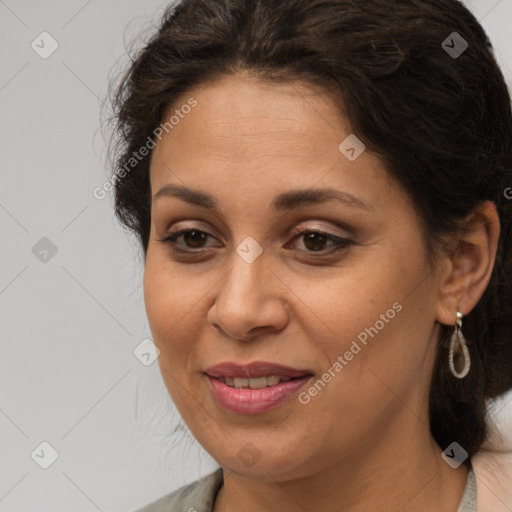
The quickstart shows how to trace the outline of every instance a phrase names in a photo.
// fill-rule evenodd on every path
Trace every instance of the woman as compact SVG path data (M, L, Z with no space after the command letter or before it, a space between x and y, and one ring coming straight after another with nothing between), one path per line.
M455 0L378 0L355 2L348 0L187 0L165 12L160 28L132 64L117 91L115 109L119 138L115 175L116 214L138 236L145 255L144 293L147 313L166 387L192 434L221 467L215 472L146 507L144 511L382 510L467 512L476 510L477 491L472 462L489 436L487 401L512 387L511 201L506 192L512 184L512 119L509 94L483 29L463 5Z

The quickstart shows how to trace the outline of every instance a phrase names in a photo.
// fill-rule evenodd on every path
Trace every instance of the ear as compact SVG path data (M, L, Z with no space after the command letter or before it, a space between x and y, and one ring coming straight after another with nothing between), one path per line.
M491 201L486 201L479 204L461 223L464 231L450 237L449 244L452 250L447 254L442 256L438 262L440 274L438 299L436 307L436 319L439 323L447 325L455 325L457 310L466 316L477 304L484 292L489 282L494 265L500 232L499 218L495 204Z

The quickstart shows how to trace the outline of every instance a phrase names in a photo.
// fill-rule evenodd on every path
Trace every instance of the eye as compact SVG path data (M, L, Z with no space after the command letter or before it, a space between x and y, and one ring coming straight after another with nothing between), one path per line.
M214 238L207 232L197 229L183 229L170 234L163 238L158 240L158 241L171 246L173 251L180 252L194 252L188 249L200 249L204 248L204 242L210 237ZM183 238L183 241L186 247L180 246L177 242L178 238Z
M299 249L307 253L322 253L321 255L340 251L344 249L352 243L350 240L321 231L314 229L306 229L301 231L296 230L291 243L302 238L305 249ZM203 249L211 248L212 246L205 245L209 238L214 238L212 235L202 230L191 228L179 230L166 236L158 241L171 246L172 252L185 254L198 253ZM290 242L284 247L289 248ZM178 243L179 239L184 243Z
M303 239L303 244L306 249L300 249L306 252L315 253L323 253L324 255L327 253L337 252L344 249L351 244L350 240L340 237L321 231L314 229L308 229L297 232L292 241L292 242L299 239ZM331 247L326 247L329 243Z

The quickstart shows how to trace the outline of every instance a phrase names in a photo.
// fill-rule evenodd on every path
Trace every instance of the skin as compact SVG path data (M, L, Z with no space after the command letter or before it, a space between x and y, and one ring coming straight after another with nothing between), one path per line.
M491 275L499 232L498 216L492 203L485 203L463 221L470 229L463 239L447 239L451 252L441 254L434 268L428 268L425 248L415 207L400 185L389 176L379 159L366 150L353 162L343 156L337 146L352 133L332 95L300 82L286 84L264 83L247 73L238 73L189 90L171 108L176 109L193 96L199 104L157 144L153 152L150 173L152 195L167 184L191 187L217 198L219 213L167 195L153 200L151 231L145 266L144 285L146 309L154 340L160 350L159 365L168 391L191 432L224 470L224 483L215 502L214 511L294 511L335 509L350 512L366 510L456 511L466 482L467 468L450 469L428 430L428 390L441 323L454 326L457 310L467 315L482 295ZM255 415L242 415L225 411L214 400L204 370L220 362L265 360L311 371L317 380L349 348L353 340L398 302L403 308L306 406L294 398L274 410ZM291 189L313 189L326 187L348 192L370 206L367 210L332 200L287 211L273 211L272 198ZM206 231L210 236L202 240L182 236L175 241L189 256L176 253L160 239L182 228ZM304 235L294 236L294 228L307 233L316 229L352 242L335 254L328 239L308 243ZM237 254L236 247L249 235L264 249L250 265ZM250 442L260 459L248 466L237 454Z

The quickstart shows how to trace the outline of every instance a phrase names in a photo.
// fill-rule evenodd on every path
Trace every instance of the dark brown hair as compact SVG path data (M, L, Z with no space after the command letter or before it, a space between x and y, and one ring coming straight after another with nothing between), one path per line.
M266 81L305 81L331 91L341 101L352 130L385 165L388 172L398 180L416 204L423 226L430 258L442 249L441 236L456 232L457 222L484 200L494 201L500 217L501 233L496 261L490 283L476 307L464 320L463 333L470 344L472 368L465 380L454 379L448 368L448 340L453 328L443 325L431 384L429 409L431 434L443 450L455 440L472 456L487 438L486 401L512 388L512 312L511 201L504 192L512 186L512 117L509 93L484 30L471 13L457 0L188 0L167 9L156 33L135 57L112 98L118 138L114 153L115 211L121 222L136 234L146 255L150 229L151 195L149 177L150 154L126 170L134 153L155 137L153 133L177 98L195 85L244 70ZM442 44L446 39L452 47L452 32L457 32L469 46L460 56L450 55Z

